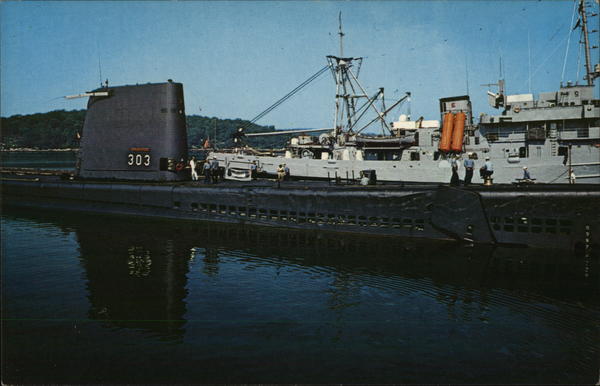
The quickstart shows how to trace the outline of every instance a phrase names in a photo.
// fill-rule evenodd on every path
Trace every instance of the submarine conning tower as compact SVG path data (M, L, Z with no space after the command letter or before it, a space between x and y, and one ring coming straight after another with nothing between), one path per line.
M151 181L173 181L185 179L184 173L176 171L176 165L179 160L187 158L187 134L183 92L183 84L170 81L163 83L150 83L146 84L104 87L94 90L88 102L81 143L77 171L78 177L88 179L138 180Z

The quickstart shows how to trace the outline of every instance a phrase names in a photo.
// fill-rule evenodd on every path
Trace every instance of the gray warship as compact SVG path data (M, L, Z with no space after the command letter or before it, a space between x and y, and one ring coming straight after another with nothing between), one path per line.
M459 175L464 176L463 159L471 158L477 167L482 165L488 157L494 166L493 182L498 183L512 183L523 179L523 168L527 166L531 181L538 183L600 183L600 99L594 92L594 81L600 74L600 64L592 64L588 36L586 3L580 0L578 10L585 54L585 84L567 83L557 91L540 93L537 99L531 94L507 94L504 79L499 80L497 90L487 92L490 105L500 111L497 115L480 114L478 125L474 123L470 97L466 95L439 99L440 120L411 120L410 115L400 115L399 119L390 123L386 121L395 107L410 100L410 92L386 109L383 87L372 96L368 96L358 79L363 58L346 57L343 53L341 20L339 29L340 43L340 56L327 56L327 69L331 70L336 88L334 128L314 130L325 132L317 136L304 132L290 140L286 148L280 151L260 150L241 145L233 149L214 151L209 155L231 170L228 174L232 179L249 179L249 173L245 172L253 163L266 174L276 175L279 165L285 164L293 176L301 178L331 179L336 178L357 178L363 170L375 170L378 180L383 181L429 183L444 183L450 180L452 159L457 159L460 168ZM362 134L375 124L381 124L382 135ZM246 134L246 136L287 134L291 132L280 131L262 134ZM372 119L365 119L369 111L376 116ZM265 111L270 111L277 103Z
M3 206L64 211L78 211L93 214L175 219L179 221L204 221L236 224L241 227L259 226L298 229L320 233L367 234L379 237L405 237L512 246L548 247L578 250L589 257L600 247L600 184L496 184L489 186L479 184L457 188L442 184L379 183L365 186L344 180L336 184L323 181L277 181L261 179L248 182L230 181L214 184L191 180L189 170L180 167L188 158L182 84L169 81L165 83L103 87L86 94L89 98L81 145L81 160L73 173L32 170L2 170L0 181Z
M490 150L502 137L472 136L470 103L467 97L441 99L440 106L446 118L440 139L450 150L442 152L436 144L436 122L401 120L387 127L395 136L370 137L360 135L361 127L355 125L352 133L339 129L321 136L324 140L312 145L296 142L281 158L245 154L246 148L235 153L214 153L226 168L244 171L244 165L255 160L268 172L269 162L287 163L294 174L314 177L312 169L319 170L318 176L339 177L329 181L276 181L264 179L213 184L192 180L185 166L189 156L182 84L169 80L163 83L114 86L105 84L99 88L77 96L89 98L82 136L79 162L74 172L2 169L0 176L1 206L80 212L95 214L237 224L240 228L258 226L296 229L317 233L366 234L383 238L380 242L388 242L387 237L433 239L507 246L525 246L576 250L588 258L600 251L600 184L577 183L517 184L474 184L468 187L456 187L435 183L437 177L428 168L428 161L440 169L439 180L447 183L449 170L443 166L453 154L468 151L505 160L516 158L510 151ZM546 98L547 107L521 104L517 112L515 99L494 94L494 100L504 103L505 117L546 108L566 114L576 114L576 110L598 113L598 101L586 99L592 85L567 87L564 92L579 93L580 107L556 94L558 105L550 106L550 94ZM565 169L590 160L574 161L577 145L597 153L598 131L588 127L584 141L574 133L568 138L571 126L563 124L557 132L556 164ZM362 91L356 88L356 99L339 83L339 116L344 118L336 128L359 122L351 117L369 108L378 112L377 122L386 127L384 117L391 108L377 109L374 96L362 107L355 102ZM335 76L357 81L350 64L353 58L329 57ZM403 182L408 171L414 170L414 175L428 175L427 183L386 182L397 172ZM351 172L365 172L376 168L380 180L371 179L368 185L356 184ZM518 122L497 121L490 116L487 128L491 133L500 125L507 127ZM444 128L455 122L467 135L449 135ZM567 141L573 141L566 163L559 147ZM546 135L539 147L552 149L553 137ZM293 156L306 151L314 152L313 157ZM462 151L452 150L455 136ZM384 159L369 160L369 151ZM590 125L598 120L583 117ZM596 76L589 72L589 83ZM324 141L333 136L335 143ZM319 160L314 155L320 149Z

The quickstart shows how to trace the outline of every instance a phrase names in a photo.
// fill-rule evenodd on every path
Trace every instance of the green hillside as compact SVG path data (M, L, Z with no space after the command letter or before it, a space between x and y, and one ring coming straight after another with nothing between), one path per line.
M85 110L75 110L71 111L57 110L52 112L23 115L16 115L5 118L0 118L0 143L3 149L20 148L51 149L78 148L80 144L76 134L82 132L85 115ZM265 132L275 130L274 126L263 126L251 124L247 121L239 119L223 119L194 115L186 116L188 132L188 143L190 147L201 147L205 139L209 138L214 141L216 126L217 146L221 148L232 147L233 143L231 137L238 127L245 127L247 132ZM248 138L246 141L250 146L262 148L282 148L291 135Z

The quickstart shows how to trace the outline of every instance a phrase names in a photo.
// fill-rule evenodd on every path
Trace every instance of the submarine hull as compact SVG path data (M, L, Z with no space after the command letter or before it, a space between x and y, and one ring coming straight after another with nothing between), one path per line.
M232 223L325 231L454 240L477 243L590 250L598 250L600 243L600 187L580 185L568 185L519 187L507 186L460 188L438 185L331 186L317 182L289 182L282 186L267 180L254 183L226 183L218 185L205 185L197 183L146 183L73 181L48 176L35 179L3 178L2 183L4 205L90 212L97 213Z

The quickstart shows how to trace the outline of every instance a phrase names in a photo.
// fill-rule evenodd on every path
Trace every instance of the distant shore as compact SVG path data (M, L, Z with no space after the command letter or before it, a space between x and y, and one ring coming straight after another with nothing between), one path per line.
M24 148L8 148L10 149L2 148L4 149L0 149L1 152L75 152L79 151L79 148L72 148L50 149L46 149Z

